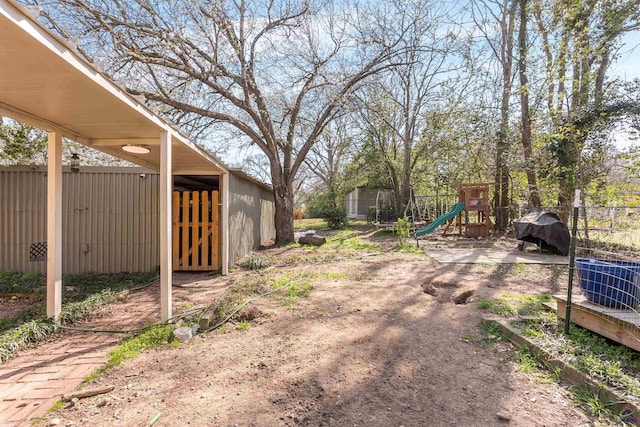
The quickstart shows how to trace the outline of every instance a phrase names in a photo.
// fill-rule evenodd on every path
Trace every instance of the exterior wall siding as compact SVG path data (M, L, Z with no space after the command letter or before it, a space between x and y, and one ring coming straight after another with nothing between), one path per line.
M159 175L145 170L145 178L140 178L141 168L81 168L80 174L65 170L63 174L63 273L92 273L144 272L155 270L159 264L159 231L158 224L159 202ZM46 261L29 261L29 251L31 243L46 242L46 202L47 184L46 169L34 169L23 167L0 168L0 271L36 272L42 274L46 273Z
M260 186L254 184L231 173L229 184L229 263L232 267L239 260L264 243L275 240L274 205L272 192Z
M63 173L63 273L99 273L144 272L155 270L159 264L159 174L138 168L126 168L82 167L80 173L71 173L66 167ZM46 205L47 179L46 168L13 167L0 167L0 271L9 271L46 273L46 261L30 261L29 252L32 243L46 242ZM262 244L275 240L273 193L263 186L231 173L229 187L229 262L231 266Z

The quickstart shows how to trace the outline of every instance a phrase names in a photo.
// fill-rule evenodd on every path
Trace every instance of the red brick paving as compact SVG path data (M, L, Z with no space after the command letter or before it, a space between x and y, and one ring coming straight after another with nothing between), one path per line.
M65 330L51 340L23 351L15 358L0 366L0 427L28 426L33 419L41 416L65 394L75 391L84 379L107 361L107 354L122 338L123 334L113 334L71 331ZM85 328L108 329L134 329L159 320L159 287L158 284L129 294L116 303L110 304L99 309L88 324L78 325ZM187 301L202 306L221 294L229 281L221 277L213 278L209 275L184 273L174 275L174 284L173 295L175 313L179 308L179 300Z
M113 334L69 331L65 330L53 339L21 352L17 357L0 366L0 427L13 427L30 425L30 420L44 415L47 411L62 395L76 390L86 376L93 372L107 361L107 354L122 338L123 334ZM103 308L91 322L81 326L91 328L126 329L137 328L151 321L158 321L159 301L159 287L153 286L126 296L126 301Z

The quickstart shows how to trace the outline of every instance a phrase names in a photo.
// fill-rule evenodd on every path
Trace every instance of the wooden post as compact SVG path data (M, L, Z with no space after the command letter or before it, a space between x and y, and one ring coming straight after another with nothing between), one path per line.
M172 209L172 189L173 191L171 133L165 132L161 135L160 154L160 289L161 311L161 320L164 321L172 317Z
M58 322L61 310L62 272L62 135L58 132L48 132L48 169L47 184L47 292L47 316Z
M229 259L229 174L224 172L221 176L221 195L220 199L222 204L222 213L220 223L220 227L222 243L222 252L221 256L222 260L221 273L223 275L228 275Z

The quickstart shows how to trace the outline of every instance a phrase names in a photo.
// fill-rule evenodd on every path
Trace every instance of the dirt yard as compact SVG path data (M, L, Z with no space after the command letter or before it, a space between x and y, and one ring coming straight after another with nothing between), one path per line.
M278 260L298 260L287 267L277 267L278 273L303 270L320 273L308 297L299 299L293 309L282 306L276 298L264 298L250 305L244 319L251 319L248 328L232 323L215 332L201 335L175 349L164 348L144 352L141 356L107 372L87 387L114 385L114 392L85 399L51 413L41 424L46 426L54 419L64 426L143 426L156 419L155 426L197 425L218 426L562 426L589 425L589 420L573 405L566 385L539 383L520 371L511 359L513 348L507 343L482 344L479 325L482 314L475 301L505 293L545 293L562 291L566 286L565 267L548 265L496 264L439 264L428 257L429 244L422 255L404 254L390 250L392 237L372 241L384 249L379 253L366 250L341 252L341 244L329 242L321 251L335 255L325 262L314 251L296 246L263 251ZM197 289L222 288L230 279L200 276ZM203 302L196 292L180 292L174 306ZM456 304L453 299L466 291L464 304ZM501 241L503 247L517 248L514 240ZM246 273L240 269L231 275L232 279ZM480 246L498 244L485 241Z

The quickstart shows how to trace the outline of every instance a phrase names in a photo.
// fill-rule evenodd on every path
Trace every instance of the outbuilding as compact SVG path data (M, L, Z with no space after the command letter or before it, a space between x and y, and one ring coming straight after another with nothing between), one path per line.
M178 249L178 264L184 267L184 258L193 260L193 241L201 239L203 231L193 226L193 215L198 215L198 223L204 207L212 214L207 218L215 225L205 230L218 233L219 244L210 243L207 257L217 247L219 251L219 272L226 275L235 258L261 243L256 240L257 227L262 240L262 225L272 226L267 219L272 197L266 194L268 188L229 168L213 155L189 140L135 97L131 95L78 53L74 44L58 38L36 20L37 10L24 8L14 0L0 0L0 115L41 128L48 133L48 164L45 173L23 172L32 178L21 177L21 186L39 180L41 195L46 181L46 225L39 223L38 235L28 239L17 232L6 218L6 200L2 200L3 232L7 239L16 239L29 247L30 258L33 243L46 243L46 250L40 244L37 256L45 258L47 282L47 316L57 319L61 310L62 279L65 236L74 235L81 223L92 233L129 234L136 228L118 229L116 223L118 216L105 215L90 203L106 203L107 193L94 195L89 187L82 187L80 174L65 173L62 163L62 141L64 137L148 169L150 193L143 195L150 200L148 222L150 239L143 244L152 253L146 258L156 260L160 273L161 319L166 320L172 316L171 283ZM141 213L132 208L139 202L112 199L129 223L142 227ZM98 244L86 239L86 233L76 241L73 250L99 257ZM120 174L121 184L103 187L110 191L122 191L132 179L140 185L140 171ZM81 218L89 213L103 215L103 221L114 221L113 230ZM30 192L29 187L12 186L3 175L0 182L5 191ZM0 257L3 261L17 255L1 241ZM176 232L174 220L189 225ZM183 185L190 199L185 199L184 191L173 192ZM193 188L206 187L206 196ZM198 261L203 258L198 245ZM76 214L79 222L69 221ZM192 215L189 224L185 215ZM217 212L219 225L213 216ZM63 204L70 203L66 212Z
M81 167L75 170L65 165L62 180L62 269L64 274L89 273L149 272L159 269L159 174L153 170L137 167ZM221 220L223 210L218 176L183 175L173 176L172 215L172 271L198 271L221 272L229 268L253 250L275 239L273 194L271 188L238 169L229 169L228 228L228 248L223 247ZM0 270L46 274L47 242L47 171L46 167L9 166L0 168ZM223 267L222 252L228 249L227 264Z

